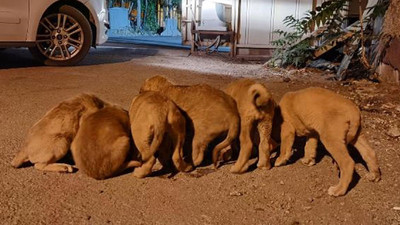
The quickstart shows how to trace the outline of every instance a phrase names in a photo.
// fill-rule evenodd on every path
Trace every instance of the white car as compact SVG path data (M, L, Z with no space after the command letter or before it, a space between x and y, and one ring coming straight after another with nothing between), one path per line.
M46 65L54 65L59 66L76 64L84 58L88 52L91 46L95 46L104 43L108 38L106 33L109 26L107 6L105 0L0 0L0 48L17 47L28 47L35 58L39 59Z

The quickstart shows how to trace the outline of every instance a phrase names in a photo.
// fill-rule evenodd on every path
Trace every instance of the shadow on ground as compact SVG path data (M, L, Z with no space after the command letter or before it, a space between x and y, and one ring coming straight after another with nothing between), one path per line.
M107 46L100 46L96 49L92 48L88 54L77 66L106 64L125 62L137 58L142 58L155 55L158 53L158 49L154 48L150 48L142 47L139 48L130 46L123 47ZM0 69L21 68L43 66L42 64L34 59L27 48L11 48L0 51Z

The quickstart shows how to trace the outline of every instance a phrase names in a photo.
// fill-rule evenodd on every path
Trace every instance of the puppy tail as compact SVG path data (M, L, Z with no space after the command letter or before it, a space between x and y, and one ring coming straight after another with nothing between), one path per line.
M164 132L159 132L161 131L165 131L165 129L160 128L156 128L152 131L154 132L154 136L152 141L148 152L144 152L141 156L143 162L148 161L156 152L159 148L163 140L164 134Z
M268 105L272 102L273 102L272 96L265 86L259 83L255 83L249 88L248 93L250 96L254 105L258 108L259 107L264 107Z
M239 133L239 121L234 121L236 122L232 123L228 131L228 133L225 139L217 145L215 147L212 153L212 158L214 165L215 168L217 168L217 164L220 156L221 151L230 145L232 141L234 141L237 137Z
M16 168L20 167L22 164L30 160L29 159L29 158L25 150L26 149L21 149L16 155L13 160L12 159L11 165Z

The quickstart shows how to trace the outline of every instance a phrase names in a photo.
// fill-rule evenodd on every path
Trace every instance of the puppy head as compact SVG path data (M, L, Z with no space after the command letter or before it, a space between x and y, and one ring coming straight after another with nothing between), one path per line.
M165 88L173 85L171 82L164 77L160 76L156 76L146 79L141 88L139 93L141 93L145 91L159 91Z

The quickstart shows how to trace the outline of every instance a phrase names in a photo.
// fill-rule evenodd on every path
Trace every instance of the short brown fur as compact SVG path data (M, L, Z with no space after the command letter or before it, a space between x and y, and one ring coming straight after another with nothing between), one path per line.
M281 153L274 165L280 166L285 164L291 155L291 149L294 141L295 135L308 137L305 148L305 155L301 162L307 165L314 165L315 161L318 139L321 141L338 165L340 170L340 180L338 184L329 188L328 194L334 196L339 196L345 194L351 181L354 170L354 162L348 153L347 144L351 144L356 147L367 164L369 171L367 178L372 181L380 181L380 173L375 152L368 144L361 131L361 118L359 109L353 102L331 91L321 88L308 88L299 91L286 93L281 100L279 104L283 121L281 125Z
M131 138L128 112L117 106L108 106L98 111L82 118L80 127L76 136L71 145L71 149L74 160L78 169L94 179L103 179L111 177L121 172L130 167L137 167L142 165L139 161L129 161L133 152L131 144Z
M140 168L136 168L133 174L135 177L142 178L150 174L156 161L155 153L158 152L160 160L165 166L171 158L170 146L164 146L165 143L171 143L172 147L172 161L177 170L184 172L188 172L192 169L191 165L186 163L183 159L183 149L186 133L185 129L186 124L185 119L176 105L168 98L156 92L144 92L137 96L133 99L129 111L132 136L136 147L139 151L143 164Z
M257 168L269 169L271 168L270 161L270 154L272 143L271 135L272 123L272 119L274 115L275 102L270 93L264 85L249 79L241 79L230 83L224 91L235 99L241 120L241 129L239 137L240 143L240 152L239 157L235 164L231 169L231 172L236 173L244 173L249 167L248 162L254 145L258 145L259 155Z
M142 86L140 91L158 91L169 98L177 104L179 108L185 112L193 124L194 134L192 145L192 159L195 166L198 166L203 160L205 151L209 143L222 135L226 134L226 137L223 141L216 145L213 151L213 160L215 164L221 150L230 145L232 141L236 138L239 132L240 120L235 101L228 95L221 91L204 84L189 86L184 86L174 85L164 77L156 76L146 80Z
M81 94L79 96L63 101L46 113L43 118L33 125L30 129L24 144L13 160L11 165L15 167L19 167L25 162L29 161L34 164L34 167L39 170L63 172L73 172L72 166L67 164L55 163L69 153L70 145L78 130L79 126L79 122L82 116L92 113L102 108L107 104L95 96L87 94Z

